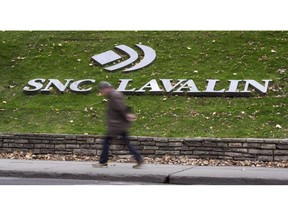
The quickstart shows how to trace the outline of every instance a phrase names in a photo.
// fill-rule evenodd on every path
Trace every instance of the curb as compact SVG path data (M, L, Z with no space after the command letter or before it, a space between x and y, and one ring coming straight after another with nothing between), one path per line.
M83 180L115 181L128 182L142 183L174 185L288 185L288 168L282 168L245 167L231 167L195 166L167 165L147 164L141 169L133 169L132 164L126 163L111 163L108 168L92 168L91 162L48 161L30 161L20 160L2 159L0 162L0 177L32 178L76 179Z
M62 173L51 172L15 171L0 171L0 177L7 177L30 178L40 178L63 179L72 179L89 180L93 180L117 182L119 181L124 182L130 182L140 183L138 182L172 185L288 185L288 179L283 179L283 180L268 178L270 179L256 178L237 178L215 177L202 177L192 176L186 177L182 176L182 177L173 176L173 174L167 176L161 175L153 175L123 176L102 175L84 174Z
M160 183L167 183L167 176L159 175L149 175L126 176L102 175L84 174L62 173L45 172L21 171L0 171L0 177L8 177L29 178L40 178L69 179L90 180L109 181L114 182L112 181L118 182L116 181L127 182L132 182L155 183L159 184Z

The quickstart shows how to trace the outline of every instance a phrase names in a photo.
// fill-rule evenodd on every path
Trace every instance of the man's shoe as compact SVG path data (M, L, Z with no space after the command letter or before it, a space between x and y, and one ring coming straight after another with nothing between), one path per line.
M92 167L97 168L108 168L108 164L107 163L101 164L103 163L98 163L96 164L92 164Z
M137 162L137 164L133 165L134 170L135 169L139 169L143 167L144 162Z

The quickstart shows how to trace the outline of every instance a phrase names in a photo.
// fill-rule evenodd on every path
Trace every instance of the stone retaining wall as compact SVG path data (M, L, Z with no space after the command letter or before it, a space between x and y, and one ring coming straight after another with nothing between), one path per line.
M250 160L273 161L288 160L288 139L270 139L238 138L170 138L148 137L131 137L131 141L143 156L152 157L160 157L164 155L182 155L194 158L226 159L239 160ZM84 135L54 134L6 134L0 133L0 153L10 153L15 151L32 152L35 154L65 154L88 155L100 155L102 147L102 136ZM110 150L113 155L125 156L130 154L121 141L121 139L116 139L111 145Z

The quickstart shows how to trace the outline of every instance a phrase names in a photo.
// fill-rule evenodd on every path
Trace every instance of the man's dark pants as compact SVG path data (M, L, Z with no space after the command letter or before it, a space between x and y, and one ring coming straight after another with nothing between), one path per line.
M128 137L128 133L126 132L123 133L119 135L123 138L123 140L129 151L135 158L138 163L142 163L143 161L142 157L141 156L138 152L130 143L130 141ZM103 141L103 147L99 162L99 163L103 164L107 163L109 156L109 145L113 138L113 137L108 135L108 136L105 137Z

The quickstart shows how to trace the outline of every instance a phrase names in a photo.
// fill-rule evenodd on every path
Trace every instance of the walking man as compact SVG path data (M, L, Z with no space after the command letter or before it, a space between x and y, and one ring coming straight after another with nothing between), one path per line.
M115 90L110 83L103 81L99 83L99 89L100 93L108 99L106 113L106 119L107 129L106 134L103 141L103 147L101 155L98 164L92 164L93 167L98 168L108 167L109 145L114 137L120 135L125 143L129 151L134 157L137 162L138 163L132 167L135 168L139 168L143 165L144 161L140 154L138 152L130 143L128 136L128 130L132 123L135 119L135 115L131 114L127 114L127 107L124 103L123 94Z

